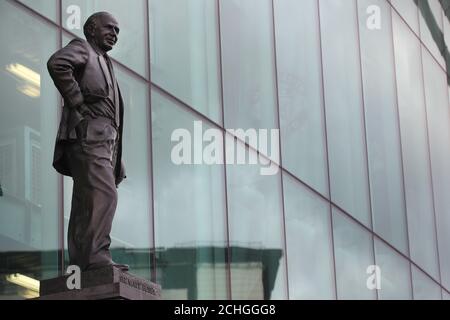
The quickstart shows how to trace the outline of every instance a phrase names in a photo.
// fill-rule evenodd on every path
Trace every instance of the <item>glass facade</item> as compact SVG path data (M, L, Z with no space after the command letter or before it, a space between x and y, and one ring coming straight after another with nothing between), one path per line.
M0 299L25 299L39 296L39 281L63 274L67 267L67 223L69 218L72 187L72 179L58 175L51 166L61 101L45 66L50 55L75 37L83 37L82 24L95 11L110 11L122 26L119 42L111 54L125 104L124 155L128 176L119 189L119 202L111 235L113 260L130 265L132 273L161 284L163 299L450 299L450 149L450 0L441 0L92 0L0 0L1 51L0 106ZM174 154L184 160L174 162Z

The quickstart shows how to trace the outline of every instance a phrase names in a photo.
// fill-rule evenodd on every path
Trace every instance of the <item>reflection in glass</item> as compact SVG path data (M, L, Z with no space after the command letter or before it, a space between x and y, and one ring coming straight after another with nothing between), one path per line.
M445 61L441 51L446 50L445 46L443 32L443 17L441 5L438 0L414 0L418 2L420 27L420 36L422 41L432 53L442 67L445 67Z
M424 273L417 268L417 267L413 265L412 268L413 290L414 294L414 300L442 300L441 294L441 290L440 286L436 283Z
M150 5L150 33L152 81L191 106L220 124L221 122L220 87L219 54L217 7L217 2L208 0L151 0Z
M441 282L444 286L450 287L450 199L448 195L450 188L450 122L449 99L446 75L441 68L427 51L423 49L423 61L426 103L432 172L437 234L440 264Z
M447 15L444 15L443 22L444 41L447 48L447 51L450 51L449 46L450 48L450 10L447 9L448 11ZM446 70L448 77L448 82L450 86L450 59L449 61L448 56L447 54L446 63Z
M410 263L380 240L375 237L375 243L376 265L380 268L381 278L381 283L380 281L381 288L378 292L380 299L387 300L407 300L412 299L411 276Z
M147 76L147 70L145 58L146 54L146 41L145 37L146 33L146 12L145 0L121 1L97 0L62 0L63 20L63 27L75 34L79 37L84 39L83 26L88 17L95 12L102 11L106 11L110 13L118 20L120 29L119 39L113 50L109 53L111 56L143 76ZM80 26L75 26L71 18L71 14L67 13L67 9L74 4L80 8L81 17Z
M158 282L163 286L163 299L227 299L227 275L225 262L226 242L224 171L221 165L204 165L174 164L171 159L172 150L178 143L170 140L175 129L184 129L193 136L194 121L199 120L190 112L161 95L158 91L152 90L152 118L155 213L155 243L157 259L157 272ZM203 122L203 131L211 127L207 123Z
M326 151L323 112L322 78L318 15L318 2L314 0L281 0L275 2L275 23L277 52L278 85L280 101L280 122L283 163L284 167L323 194L328 196L328 189Z
M330 204L322 199L285 173L283 177L284 187L286 222L286 229L288 260L289 288L289 299L335 299L333 255L330 220Z
M431 187L431 176L428 149L426 115L425 110L423 80L421 65L420 43L415 36L400 19L397 14L393 14L393 28L397 77L398 98L403 158L405 189L411 258L436 279L439 278L435 229L433 198Z
M369 290L366 285L368 276L366 271L369 266L374 265L374 260L372 242L372 235L343 214L337 209L333 207L333 228L336 268L337 289L338 299L376 299L377 297L374 290Z
M268 0L228 0L220 2L223 69L223 77L225 124L226 128L242 128L269 129L277 127L275 119L276 104L275 76L272 19L272 2Z
M367 226L371 226L368 186L367 165L365 146L364 117L362 102L362 92L357 28L356 1L340 0L320 1L320 15L322 27L322 36L324 75L325 99L330 171L331 195L332 200Z
M260 175L260 165L227 165L227 172L228 203L231 255L231 265L232 299L285 299L287 295L284 246L281 186L279 174L268 176ZM236 144L238 149L245 148L241 142ZM250 154L255 151L246 149Z
M0 52L0 65L2 69L0 81L0 181L2 192L0 200L0 299L17 299L37 297L38 293L35 281L55 277L58 272L58 211L57 174L52 167L53 151L56 134L58 100L56 91L46 69L46 61L56 49L57 41L57 30L27 13L17 6L7 1L0 1L0 28L2 32L1 41L5 44Z
M383 0L357 0L358 4L361 40L361 53L367 141L371 199L374 231L390 242L404 254L408 254L407 231L400 141L398 119L397 102L392 37L392 29L390 15L390 6ZM372 5L380 7L380 17L384 17L381 30L372 30L367 27L367 8Z

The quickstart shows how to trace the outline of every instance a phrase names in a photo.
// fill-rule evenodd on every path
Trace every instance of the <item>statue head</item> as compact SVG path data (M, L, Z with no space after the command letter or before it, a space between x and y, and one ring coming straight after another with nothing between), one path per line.
M106 52L111 50L118 40L118 36L120 29L117 21L110 13L106 12L98 12L93 14L89 17L84 25L84 33L86 38L88 42L93 43L99 48Z

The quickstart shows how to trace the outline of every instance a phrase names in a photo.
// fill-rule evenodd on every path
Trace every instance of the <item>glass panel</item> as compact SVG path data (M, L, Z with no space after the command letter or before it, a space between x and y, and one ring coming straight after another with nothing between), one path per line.
M58 13L57 12L58 5L57 4L57 0L18 0L23 3L29 7L35 10L41 14L52 20L56 22Z
M390 1L393 6L401 16L407 23L412 30L417 34L419 34L419 33L418 10L414 0L390 0Z
M283 177L284 185L287 245L288 259L288 264L290 299L335 299L333 255L330 220L330 205L285 173Z
M418 0L419 6L419 17L420 25L421 39L425 44L440 64L445 68L445 62L444 58L441 53L442 52L447 49L445 46L443 34L443 25L441 5L440 6L439 0Z
M150 255L149 250L153 247L152 234L151 207L152 202L151 195L149 128L148 88L146 83L137 78L131 76L115 64L115 71L124 101L123 158L125 164L127 177L120 185L118 189L119 195L119 200L112 231L112 241L113 255L116 251L115 260L129 264L133 274L150 279Z
M223 66L223 81L225 116L225 125L229 128L244 128L267 129L276 128L276 100L272 18L272 2L268 0L249 0L245 1L235 0L220 1Z
M450 287L450 197L447 196L450 189L450 122L449 100L446 75L441 68L426 50L423 50L423 62L425 82L425 89L428 125L432 170L433 184L439 251L441 277L442 285Z
M373 216L374 231L380 235L404 253L408 255L408 248L406 226L406 216L401 157L395 75L392 36L392 31L390 6L383 0L358 0L361 41L362 63L368 154L371 200ZM373 5L380 7L381 30L367 28L369 16L366 9Z
M450 300L450 293L446 291L443 289L442 288L442 292L443 300Z
M275 1L275 10L278 77L279 84L281 133L283 164L284 167L323 194L328 196L328 186L325 135L324 131L321 58L318 17L318 2L314 0L299 1L294 0Z
M57 30L22 10L20 6L14 5L7 1L0 1L0 30L11 30L1 34L2 49L0 53L0 63L3 70L0 82L0 213L0 299L17 299L37 297L39 293L39 280L56 277L58 273L58 180L56 172L52 167L59 101L56 90L46 68L47 60L57 48Z
M440 286L436 283L424 273L414 266L412 266L413 287L414 291L414 300L442 300L441 294L441 290Z
M121 183L118 189L118 204L113 223L113 228L111 234L111 253L115 262L128 264L132 273L143 278L150 279L150 250L153 246L151 232L152 228L151 215L151 185L149 163L149 151L148 122L149 124L147 85L140 80L129 75L116 65L114 67L124 102L124 107L123 158L125 165L127 178ZM73 184L72 178L64 177L65 237L65 248L67 248L67 230L70 214Z
M158 282L163 286L163 299L224 299L228 298L227 287L227 274L225 260L227 242L224 181L224 168L220 165L195 165L183 164L177 165L170 159L181 143L185 144L183 151L195 156L196 148L192 154L189 147L195 146L198 138L202 147L202 134L212 127L207 123L199 122L195 115L153 90L152 95L152 115L155 203L155 230ZM185 136L177 135L183 129ZM196 132L200 123L200 132ZM190 140L193 133L193 141Z
M398 254L379 239L375 238L376 265L380 268L381 278L381 289L378 291L380 299L387 300L407 300L412 299L411 277L410 262Z
M119 22L120 32L117 43L113 50L109 52L111 56L143 76L147 76L146 49L146 9L145 0L121 1L97 0L62 0L63 20L63 27L84 39L83 26L88 17L95 12L102 11L106 11L112 14ZM75 25L70 17L73 13L67 13L67 9L71 6L77 6L80 8L81 20L79 27Z
M369 290L367 283L369 275L366 272L369 266L374 265L372 238L371 234L342 213L337 209L333 207L333 227L336 269L337 289L338 299L344 300L349 299L377 299L376 290Z
M219 54L217 10L217 2L208 0L151 0L150 5L150 28L152 81L191 106L220 124L221 122Z
M325 98L330 170L332 200L367 226L371 226L368 188L367 165L365 145L364 119L361 92L362 94L356 14L356 1L340 0L320 1L320 7L322 28Z
M256 300L261 299L287 299L283 227L281 184L279 175L261 175L259 165L227 165L228 204L231 254L231 265L232 299ZM255 157L256 153L244 147L243 143L237 142L238 153L244 151Z
M427 135L426 119L424 99L423 79L421 65L420 43L415 36L400 19L395 13L393 19L393 26L397 75L398 97L404 169L405 189L407 208L411 258L437 279L438 275L438 267L433 205Z

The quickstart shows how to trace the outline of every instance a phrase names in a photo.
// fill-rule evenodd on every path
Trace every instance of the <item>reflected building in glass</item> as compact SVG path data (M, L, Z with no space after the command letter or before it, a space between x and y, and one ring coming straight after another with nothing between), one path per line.
M63 274L67 267L67 230L73 181L57 174L51 166L57 127L62 101L45 68L51 54L82 33L82 24L95 11L110 11L121 24L121 35L116 49L111 52L125 102L124 154L128 177L119 188L119 201L112 232L112 250L115 261L129 264L133 273L161 284L166 299L450 299L450 52L450 0L129 0L0 0L0 22L2 49L0 53L0 223L0 299L24 299L38 296L39 281ZM195 121L201 121L203 130L216 129L222 132L220 158L239 151L261 160L256 164L175 164L172 160L174 148L173 130L185 129L195 137ZM246 135L234 137L226 129L278 129L277 150L267 150ZM210 139L192 139L193 150L200 148L203 159ZM275 175L262 175L260 169L270 161L279 169ZM225 146L227 138L235 143L232 151ZM279 152L279 161L269 156Z

